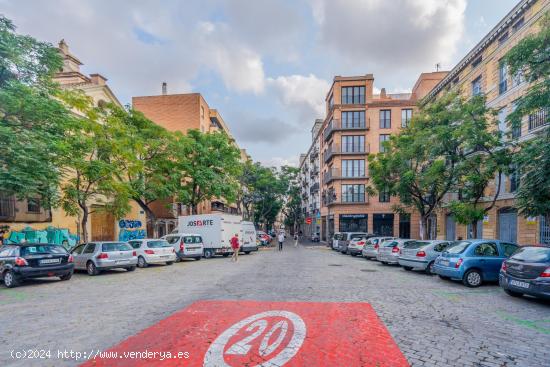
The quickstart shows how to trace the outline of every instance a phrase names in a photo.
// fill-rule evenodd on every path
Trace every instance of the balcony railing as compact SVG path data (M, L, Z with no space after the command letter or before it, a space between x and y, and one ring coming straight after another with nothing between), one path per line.
M534 113L529 115L528 120L528 130L530 131L541 127L549 124L550 112L549 114L550 108L544 108Z
M310 172L310 177L312 178L318 175L319 173L319 167L315 166L313 166Z
M312 162L313 163L318 156L319 154L319 149L316 147L311 151L310 156L310 162Z
M323 135L325 141L329 139L333 132L337 131L352 130L365 130L369 129L369 123L366 121L358 121L346 122L342 123L342 120L332 119L327 125L324 131Z
M325 163L329 161L334 155L353 155L368 154L370 151L370 145L366 144L365 146L361 146L349 144L347 144L341 147L337 144L333 144L328 147L323 156Z
M348 172L342 172L342 170L337 168L333 168L323 174L323 184L327 184L334 180L343 180L364 179L368 178L364 172L353 172L353 174L349 174Z
M316 183L312 185L310 189L310 194L314 194L314 193L319 191L320 186L319 183Z
M344 205L363 204L368 203L368 196L364 193L357 193L355 194L343 194L340 198L335 194L328 197L326 202L327 206L343 204Z

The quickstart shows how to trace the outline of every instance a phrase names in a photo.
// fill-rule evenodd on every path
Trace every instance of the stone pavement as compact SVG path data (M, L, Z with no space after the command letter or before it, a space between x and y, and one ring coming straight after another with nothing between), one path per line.
M460 284L435 277L340 254L325 247L307 243L294 248L288 240L282 253L272 248L240 258L236 265L225 258L197 261L188 261L170 266L154 266L131 273L113 271L93 277L78 273L68 282L36 281L15 289L0 288L0 366L69 366L81 364L72 358L57 359L57 350L90 351L107 349L172 315L196 301L213 300L234 300L300 302L365 302L372 306L411 365L422 366L550 366L550 303L534 299L509 297L495 285L487 285L473 290ZM26 349L49 349L56 354L53 359L34 360L12 359L9 352ZM338 350L344 353L351 348L369 348L368 342L363 345L337 344Z

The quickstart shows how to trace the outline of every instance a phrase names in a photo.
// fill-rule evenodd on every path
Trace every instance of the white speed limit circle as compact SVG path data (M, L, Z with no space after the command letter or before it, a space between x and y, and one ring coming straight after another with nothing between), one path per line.
M209 348L205 355L203 367L231 367L225 360L224 356L238 355L245 356L251 351L253 342L258 338L262 337L258 350L253 352L263 357L268 356L280 347L288 332L293 332L288 342L275 356L253 367L271 367L282 366L292 358L298 351L302 345L306 335L306 327L304 322L297 314L287 311L275 310L259 313L251 316L236 323L219 335ZM237 334L243 327L246 327L245 331L250 333L245 337L233 343L229 346L227 345L231 338ZM274 317L280 318L280 320L268 328L269 322L265 319ZM277 335L276 340L271 340L273 335Z

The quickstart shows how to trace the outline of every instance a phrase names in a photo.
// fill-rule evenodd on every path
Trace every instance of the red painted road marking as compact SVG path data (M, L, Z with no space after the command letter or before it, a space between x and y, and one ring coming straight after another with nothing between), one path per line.
M196 367L279 366L291 367L354 366L408 366L407 361L371 306L366 303L259 302L255 301L202 301L197 302L122 342L107 351L118 353L119 359L98 359L87 362L82 366L192 366ZM177 358L166 359L152 358L146 359L121 357L125 352L170 352L173 358L180 352L189 352L189 359Z

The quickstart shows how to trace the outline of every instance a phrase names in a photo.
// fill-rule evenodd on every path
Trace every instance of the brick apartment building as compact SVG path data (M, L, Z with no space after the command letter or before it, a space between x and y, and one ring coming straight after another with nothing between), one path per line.
M445 76L446 72L422 73L410 94L387 94L383 88L377 96L373 92L374 78L372 74L349 77L336 76L326 98L326 118L319 135L321 155L321 236L324 241L335 232L349 232L354 231L371 232L408 238L418 236L418 226L411 226L411 222L418 223L417 213L393 214L392 207L398 200L384 193L371 198L366 191L369 182L367 157L371 153L383 151L383 142L409 123L418 100L422 98Z
M191 129L197 129L204 133L218 131L225 131L232 141L236 145L226 124L217 110L210 108L203 96L199 93L177 94L168 94L166 82L162 84L162 95L132 97L133 108L142 112L154 122L170 131L178 131L185 133ZM177 226L177 215L189 215L189 209L179 203L168 201L156 201L151 206L158 219L154 225L159 236L169 233ZM236 204L228 204L223 199L201 202L197 209L199 214L207 214L213 212L225 212L238 215L240 211ZM241 157L243 161L250 159L245 150L241 148ZM151 230L151 223L147 230Z

